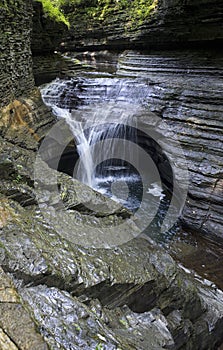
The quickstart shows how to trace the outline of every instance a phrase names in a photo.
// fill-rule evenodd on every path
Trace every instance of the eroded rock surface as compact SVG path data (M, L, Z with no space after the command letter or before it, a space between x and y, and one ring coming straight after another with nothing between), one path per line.
M81 343L88 350L100 343L108 349L161 349L168 345L175 349L179 349L183 346L188 349L192 346L196 349L215 349L222 337L222 323L223 315L222 292L197 277L197 281L191 273L179 268L168 254L142 239L137 239L112 250L84 248L62 237L42 218L30 209L24 208L12 201L2 200L5 218L1 225L1 251L0 258L2 267L13 279L22 298L28 305L46 342L54 348L59 343L62 349L78 349ZM11 293L6 298L12 298Z
M31 41L30 36L32 25L32 1L30 0L25 1L17 0L13 3L9 3L3 0L0 6L0 32L1 52L0 65L1 69L0 78L1 82L0 87L0 108L8 104L13 100L22 95L27 96L34 87L34 82L32 72L32 62L30 46Z
M7 182L8 186L1 186L1 208L0 263L3 269L1 276L5 276L1 283L3 290L1 297L7 304L1 304L1 342L5 344L23 333L23 341L17 340L14 345L22 349L47 348L39 336L32 336L29 345L25 345L23 325L28 323L27 334L34 334L29 330L32 325L29 320L30 314L38 326L38 330L50 348L55 349L93 349L99 347L107 349L162 349L167 347L173 349L208 349L216 349L223 339L222 329L223 315L222 292L212 285L178 266L165 251L155 246L153 242L139 238L133 239L122 245L109 249L85 246L76 238L75 229L81 234L88 228L88 232L94 233L94 227L110 227L115 223L118 235L126 234L119 227L121 221L126 221L126 227L137 228L126 211L115 211L115 205L109 207L111 211L110 215L102 213L97 217L78 204L86 199L89 206L89 199L95 204L110 202L102 196L97 197L91 189L74 181L67 175L57 173L59 190L55 191L47 172L56 172L45 165L43 178L48 179L38 208L38 187L34 186L33 167L36 152L5 142L2 148L2 154L7 151L9 159L3 163L1 177L2 183ZM14 319L15 326L22 317L23 308L18 300L22 300L29 312L26 316L26 321L15 332L12 324L8 325L8 312L18 314ZM76 227L70 227L71 217L78 218ZM10 278L14 281L18 292L15 292ZM56 220L57 216L61 219L60 225ZM66 220L62 221L61 211ZM13 187L15 192L10 192Z
M214 41L217 44L222 42L222 4L221 0L210 1L206 0L189 1L177 0L165 1L167 0L159 0L155 10L151 14L144 18L128 11L126 7L119 8L114 6L114 9L106 13L106 11L101 15L97 15L90 17L90 13L87 17L85 11L80 10L77 14L72 8L68 10L71 20L71 30L65 35L61 49L67 51L84 51L88 49L92 50L115 49L123 50L124 48L131 49L135 48L140 49L180 47L203 45L213 45Z
M0 312L1 316L0 323L0 348L3 350L27 350L31 349L40 350L38 349L45 350L49 349L46 342L43 339L37 330L37 325L33 321L30 314L27 310L22 301L11 280L4 272L0 267Z
M0 139L1 143L0 172L0 348L4 350L86 349L124 349L155 350L167 348L172 349L215 349L223 342L223 302L222 293L215 286L177 265L165 251L155 246L153 242L134 237L138 235L136 223L132 221L129 212L111 202L68 176L49 169L42 161L42 178L38 177L39 183L36 183L35 170L36 151L40 142L56 120L42 103L39 93L35 88L31 68L30 36L32 11L32 1L17 0L13 2L4 1L0 6L2 48L1 63L3 68L0 85L1 108L0 113ZM131 240L112 249L98 248L93 239L99 227L101 236L107 227L116 227L117 238L130 231L136 234L131 236ZM91 233L93 247L84 245L78 238L87 237ZM108 212L91 210L95 208L106 207ZM167 91L163 87L167 82L158 86L158 91ZM51 176L56 176L57 181L52 183ZM126 229L119 229L123 221ZM156 85L151 84L155 90Z
M213 53L209 51L158 52L151 54L142 53L134 51L127 51L116 57L116 72L112 74L108 72L101 76L101 72L92 74L83 70L78 72L67 70L68 80L55 80L52 84L52 93L48 90L45 96L47 103L70 109L85 105L94 105L111 102L118 104L127 101L126 110L131 110L131 104L143 104L149 113L138 117L141 129L154 126L158 117L162 122L156 125L157 137L164 139L162 147L173 165L177 159L177 167L189 170L188 195L183 211L182 220L185 226L193 230L210 235L213 240L222 240L222 168L223 164L222 156L222 56L220 52ZM80 54L70 55L78 58L89 64L96 59L96 72L100 65L97 66L97 58L100 54ZM151 147L150 141L139 134L140 145L146 149ZM108 54L101 52L101 62L108 63ZM169 174L163 163L163 176L168 180ZM183 158L175 141L179 141L183 149ZM180 181L185 182L183 176ZM54 94L55 89L58 93Z

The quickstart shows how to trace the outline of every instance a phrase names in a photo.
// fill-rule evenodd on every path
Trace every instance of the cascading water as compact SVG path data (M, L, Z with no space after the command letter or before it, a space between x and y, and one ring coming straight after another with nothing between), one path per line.
M138 152L142 152L137 145L137 118L141 115L143 103L149 92L148 87L145 83L126 80L108 78L92 79L61 80L57 79L41 89L44 102L49 105L57 116L65 120L73 134L79 156L79 160L75 166L73 176L82 182L119 202L134 212L140 207L140 221L156 217L156 220L151 219L155 226L161 225L163 215L170 200L164 195L162 182L157 169L153 169L152 162L141 160L142 165L149 168L148 172L141 169L138 163L139 159ZM158 217L155 216L158 211Z
M81 180L104 193L114 197L134 211L134 208L139 206L142 195L142 188L139 174L130 167L127 172L127 163L112 161L109 165L106 161L95 167L95 160L93 150L97 156L97 149L92 146L105 136L108 125L112 129L113 113L104 119L106 113L100 115L99 121L104 121L104 128L102 133L102 124L92 129L87 129L86 122L96 111L98 103L104 103L104 112L109 108L107 103L113 101L113 107L118 105L121 101L130 102L125 111L131 110L131 104L141 104L145 101L152 111L159 115L163 112L164 119L168 121L167 133L172 139L171 126L173 120L175 127L178 122L183 135L183 141L186 134L183 126L184 115L188 110L188 103L191 99L187 91L196 93L198 84L202 79L195 81L202 73L204 79L212 77L215 85L215 77L221 75L220 68L216 64L212 65L210 56L199 57L196 63L196 55L191 58L187 53L169 53L165 56L159 54L145 55L134 52L125 53L119 57L117 66L112 69L112 75L107 71L99 72L86 72L84 67L78 72L71 72L74 78L64 79L57 79L48 85L42 88L42 95L47 105L54 107L54 111L60 118L64 118L69 125L75 136L78 151L83 163L78 175ZM194 239L184 232L176 236L176 242L177 256L181 259L186 251L184 258L192 269L195 255L201 251L207 261L207 251L210 252L210 245L205 252L203 240L201 244L202 249L195 250L199 242L196 235ZM163 191L165 182L161 184L149 179L143 184L148 185L146 189L146 204L143 209L148 217L154 206L154 199L158 198L161 204L158 211L162 221L162 209L165 215L165 207L168 200L167 193ZM148 230L143 231L148 235L163 244L177 231L167 232L167 235L160 234L159 221L157 226L150 224ZM72 162L70 157L73 145L71 145L71 152L69 148L62 161L61 170L71 175L77 157L76 152ZM173 163L180 157L177 147L173 147ZM198 117L198 111L195 104L190 106L191 113ZM209 263L214 266L212 275L216 275L217 268L212 263L214 254L211 258L209 253ZM162 170L168 178L169 172L165 165L165 159L162 163ZM63 164L70 161L71 165L68 169L64 169ZM220 261L214 246L214 250L218 266ZM158 155L156 165L160 160L157 150L151 149ZM206 272L202 263L200 270ZM146 114L145 121L149 120L150 116ZM175 111L179 111L179 115L174 116ZM221 280L222 271L220 271L219 280ZM175 218L180 215L172 213ZM138 215L141 222L143 216ZM191 253L189 249L193 241ZM196 264L200 265L199 257ZM179 180L185 181L181 176ZM141 138L141 144L145 144ZM167 185L171 192L172 188ZM112 148L107 147L106 151ZM183 160L180 167L184 164Z
M136 133L133 127L134 125L133 116L137 109L139 101L145 99L145 90L142 83L137 85L130 81L122 81L118 79L101 78L88 80L84 79L63 81L57 79L53 82L42 89L42 95L46 104L52 107L54 113L60 118L65 119L71 130L74 136L80 158L79 165L75 175L82 182L94 188L100 189L98 185L103 177L107 176L107 180L111 182L114 175L114 170L119 171L119 176L129 176L129 170L124 161L126 159L128 151L127 147L121 147L121 141L117 143L117 139L127 139L136 142ZM95 148L99 144L102 148L99 153ZM74 109L79 101L81 106L78 110ZM131 104L124 102L129 99L136 104ZM98 104L98 99L102 102L106 101L106 105ZM132 160L132 156L130 153L129 157L130 165ZM87 107L92 104L93 102L93 107Z
M85 135L83 125L83 123L73 118L71 112L65 109L62 109L56 106L53 106L53 112L60 118L65 119L67 124L69 125L70 129L74 136L76 143L77 149L81 159L81 164L78 171L77 178L84 183L90 187L94 187L94 165L89 141Z
M114 179L118 180L119 184L130 183L134 180L138 180L137 174L135 174L131 165L136 161L137 155L130 152L128 148L123 144L123 140L129 140L135 143L137 138L136 130L133 126L135 122L134 120L133 111L127 113L126 110L128 106L125 104L114 105L114 103L108 103L105 105L94 106L94 110L87 108L83 108L78 111L69 111L56 106L52 106L54 112L59 118L63 118L69 126L72 133L73 133L77 148L80 158L77 166L74 170L73 176L87 185L95 189L106 193L106 184L113 188L113 192L117 192L113 184ZM119 193L122 187L119 186Z

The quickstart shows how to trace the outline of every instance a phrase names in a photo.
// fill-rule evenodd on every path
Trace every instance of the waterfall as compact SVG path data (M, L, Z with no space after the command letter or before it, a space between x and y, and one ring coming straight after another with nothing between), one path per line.
M139 227L147 232L151 229L154 233L167 231L180 215L185 192L183 190L182 201L177 201L179 180L187 178L187 176L181 176L181 166L176 158L171 164L172 149L178 144L177 155L182 154L180 146L174 136L172 143L171 133L156 114L149 112L148 100L151 104L150 109L156 111L156 103L152 104L154 92L153 82L136 69L133 78L121 63L117 75L107 77L103 77L96 72L65 79L57 79L41 88L42 96L45 104L49 106L58 117L64 119L69 127L74 138L79 159L69 143L63 159L63 153L58 169L67 173L80 181L102 193L112 198L131 210L139 221ZM177 176L173 176L172 163L177 174ZM163 88L161 84L156 87L162 92ZM63 161L71 162L65 167Z
M77 178L82 182L86 184L91 187L94 187L94 182L93 178L94 170L93 159L90 147L89 141L86 137L84 131L83 122L79 121L72 117L72 113L65 109L62 109L54 105L52 109L55 115L56 114L59 118L63 118L69 126L72 133L76 142L77 150L81 160L81 162L79 166Z
M76 111L70 111L66 109L62 109L54 105L52 108L54 113L60 118L63 118L69 126L75 140L80 159L73 175L80 181L93 188L97 189L101 181L106 181L111 182L114 177L115 171L118 172L120 182L124 178L130 177L132 172L128 165L134 163L133 155L129 149L124 144L126 140L136 143L136 130L133 126L135 122L134 117L135 110L131 108L131 112L127 105L123 103L116 104L112 103L108 103L105 105L94 105L93 108L83 108Z
M75 78L61 81L57 79L42 87L41 91L44 102L51 107L55 115L64 119L69 126L74 137L79 158L74 167L73 177L102 193L121 203L133 211L139 207L143 196L146 196L146 190L150 184L159 179L158 172L154 170L150 160L145 160L146 156L141 156L140 163L138 153L144 153L137 144L137 120L147 112L143 105L149 93L148 85L144 80L135 81L127 79L109 78ZM150 174L145 173L138 164L147 165ZM158 204L153 202L152 212L157 209Z
M141 79L137 80L112 78L81 78L62 80L56 79L51 83L42 87L41 92L45 103L52 108L53 112L60 118L64 119L69 126L74 138L79 158L76 162L73 171L73 177L116 201L141 216L140 220L147 222L149 217L154 217L160 205L160 199L164 198L162 183L159 172L154 162L152 153L156 154L151 143L148 144L149 154L142 147L138 139L139 124L151 117L151 123L155 122L144 105L149 93L148 83Z

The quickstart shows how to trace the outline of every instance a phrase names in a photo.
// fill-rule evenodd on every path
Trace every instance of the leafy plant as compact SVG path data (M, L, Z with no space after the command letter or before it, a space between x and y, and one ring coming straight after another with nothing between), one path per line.
M126 29L139 26L145 21L150 19L152 13L156 8L158 4L158 0L99 0L64 0L65 4L74 5L69 9L71 10L69 16L72 22L76 15L76 22L82 19L81 18L90 23L89 20L98 21L103 21L110 18L110 16L114 16L118 11L122 11L127 20L127 27Z
M14 180L17 184L21 182L22 178L23 177L19 174L18 174L15 179L16 180Z
M70 24L68 18L69 16L72 22L73 16L80 14L86 19L90 19L102 21L111 14L113 14L118 10L123 10L129 18L130 22L130 28L133 24L133 26L142 24L143 21L149 19L150 15L154 10L157 6L158 0L91 0L35 0L42 3L44 11L47 14L56 21L65 23L69 28ZM67 16L64 14L63 9L67 9Z
M62 22L68 26L69 27L70 25L68 20L65 16L63 12L62 7L65 3L67 1L61 0L35 0L37 1L41 3L42 3L43 9L46 14L51 18L58 22Z

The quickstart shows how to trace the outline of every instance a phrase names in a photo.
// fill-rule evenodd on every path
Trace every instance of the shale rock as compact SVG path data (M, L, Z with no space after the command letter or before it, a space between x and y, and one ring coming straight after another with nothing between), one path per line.
M68 11L71 22L71 29L65 36L60 50L71 51L86 51L86 49L94 50L113 49L123 50L123 48L130 49L140 49L163 48L193 46L203 46L217 44L222 42L222 0L217 0L213 1L205 0L190 1L178 0L169 1L163 0L159 0L156 9L148 17L141 19L134 18L134 14L129 13L126 8L115 9L104 15L91 17L81 10L76 14L72 8Z
M222 155L222 82L222 56L220 51L213 52L202 50L201 51L163 52L147 54L134 51L127 51L120 54L117 60L117 68L116 73L101 76L99 72L92 75L83 71L80 78L80 73L73 72L73 77L65 80L56 79L52 84L52 88L58 91L58 95L50 92L50 88L42 91L46 102L64 108L75 109L80 106L89 105L94 109L98 103L104 103L109 109L109 103L114 103L118 107L120 103L126 103L126 110L131 111L135 104L145 105L149 112L137 117L140 122L141 128L155 127L157 140L163 138L162 148L173 167L177 158L178 168L188 169L189 173L187 195L182 216L182 221L185 227L208 235L214 240L222 240L222 168L223 164ZM163 158L159 157L156 149L157 159L164 178L167 183L171 183L171 175L166 166ZM154 147L146 137L141 133L138 137L140 145L146 149ZM85 53L82 57L84 64L87 56L89 65L92 58ZM182 184L186 182L184 176L179 179ZM184 153L179 153L178 141ZM161 121L157 126L157 118ZM106 54L102 52L103 60ZM87 106L86 113L90 113ZM77 57L81 59L80 52Z
M6 1L2 1L0 7L0 41L1 45L0 70L0 108L8 104L13 100L22 95L27 96L34 87L34 82L32 72L32 62L30 46L31 42L30 36L32 27L32 0L23 1L21 0L17 0L14 2L9 3Z
M24 306L19 295L16 290L10 278L6 275L2 269L0 269L0 281L1 285L0 294L0 310L1 314L0 327L0 348L3 350L16 350L20 349L25 350L31 349L40 350L45 350L49 349L47 345L41 336L36 329L36 325L33 321L30 315Z
M222 330L223 314L222 293L216 287L178 266L168 254L148 239L134 238L124 244L108 249L97 246L93 248L87 244L89 237L84 235L88 226L88 233L97 239L97 227L103 233L107 227L115 226L119 238L126 234L122 224L124 220L128 232L132 230L138 235L136 224L132 222L127 211L114 209L117 204L109 204L109 200L95 194L93 190L71 179L68 175L60 174L41 163L42 175L38 180L43 187L36 186L32 164L35 160L35 152L12 145L7 141L2 148L2 153L8 154L8 159L2 159L3 168L1 179L10 185L1 187L1 194L0 251L0 263L3 269L3 291L0 295L9 305L2 304L1 333L1 341L7 344L12 338L18 348L30 349L46 347L39 335L34 336L29 319L31 314L45 342L52 348L71 349L85 348L89 350L100 346L106 349L161 349L167 347L174 349L191 349L215 349L221 342L223 337ZM28 346L22 330L14 331L14 326L23 315L18 301L20 297L28 312L23 324L28 324L27 336L32 337ZM101 212L98 217L78 204L86 202L89 207L89 200L96 206L101 200L104 206L107 202L110 215ZM23 187L25 195L34 200L26 201L22 195L11 195L12 183L18 194ZM17 313L13 324L8 325L8 314ZM59 188L55 190L53 173L57 173ZM14 291L11 279L15 282L19 294ZM76 219L76 227L70 225L72 218ZM23 340L17 339L23 333ZM79 240L83 234L85 241Z
M222 292L207 282L177 266L169 255L147 241L136 239L112 250L87 248L81 247L56 232L37 211L23 208L17 203L2 198L1 207L3 220L1 224L1 247L0 260L3 268L12 278L18 289L20 295L33 315L46 342L54 348L58 344L65 349L69 348L76 349L82 344L87 350L100 343L108 349L161 349L168 345L173 349L185 348L206 349L215 349L222 339L223 306L222 301Z
M177 265L169 255L148 239L135 238L139 232L128 211L113 203L66 175L60 174L46 165L43 160L36 165L37 148L40 142L54 123L55 119L47 108L43 106L39 93L35 90L31 67L30 38L32 10L31 1L17 0L13 2L3 1L0 7L2 47L1 61L3 69L0 94L1 100L0 125L1 144L0 199L0 315L0 347L5 350L86 349L164 349L215 349L223 342L223 313L222 292L209 282ZM112 243L113 249L100 245L101 239L95 243L93 239L99 231L103 238L106 228L115 227L116 235ZM118 239L129 232L133 233L125 244L117 245ZM107 212L101 210L105 205ZM163 91L161 84L158 91ZM218 191L220 182L215 187Z
M64 34L67 29L66 25L60 22L59 23L50 18L47 14L43 12L42 4L33 0L33 10L34 12L32 30L32 43L31 47L33 55L41 55L52 54L57 48L62 41Z

